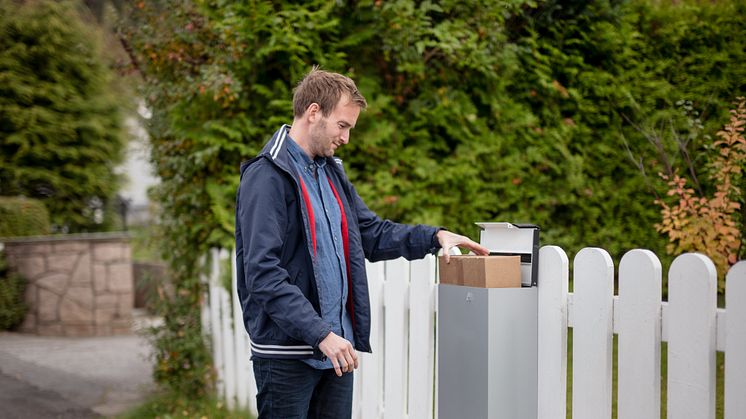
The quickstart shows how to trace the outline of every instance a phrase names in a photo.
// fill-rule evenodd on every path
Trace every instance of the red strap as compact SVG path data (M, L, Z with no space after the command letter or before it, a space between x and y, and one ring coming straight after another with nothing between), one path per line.
M352 296L353 295L351 271L350 266L349 244L348 235L348 225L344 207L340 197L330 178L327 178L339 206L341 215L341 227L347 274L348 292L348 297L346 302L348 313L350 313L353 329L355 328L355 323L354 308Z
M299 178L300 184L304 201L308 212L309 221L311 232L311 238L313 246L314 254L314 258L316 255L316 236L315 221L313 209L305 184L300 176Z

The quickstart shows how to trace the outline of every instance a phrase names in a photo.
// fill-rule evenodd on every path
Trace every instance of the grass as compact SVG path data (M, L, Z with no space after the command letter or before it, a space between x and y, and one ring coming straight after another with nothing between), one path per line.
M716 358L716 419L722 419L724 416L724 353L717 351ZM661 342L661 419L667 418L667 342ZM567 411L566 418L571 419L572 403L572 367L573 363L572 358L572 329L568 329L567 368ZM614 334L613 343L612 393L612 418L617 419L617 395L618 383L617 357L618 337Z
M194 400L186 398L182 396L165 393L161 393L153 396L143 404L118 417L120 419L169 419L173 418L224 419L249 419L253 418L247 410L228 409L223 402L213 398Z

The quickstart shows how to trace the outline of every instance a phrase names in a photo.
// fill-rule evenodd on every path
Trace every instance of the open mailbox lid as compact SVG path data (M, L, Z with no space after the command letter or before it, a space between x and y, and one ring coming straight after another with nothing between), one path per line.
M488 248L491 255L521 256L521 286L526 287L537 286L538 272L539 232L539 227L531 224L517 224L505 222L478 222L477 224L482 230L480 234L480 244Z

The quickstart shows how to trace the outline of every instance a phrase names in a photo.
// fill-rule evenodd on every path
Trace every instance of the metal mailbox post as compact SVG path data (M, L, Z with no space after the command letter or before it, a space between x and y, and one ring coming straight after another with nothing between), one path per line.
M521 255L521 288L479 288L442 284L438 288L438 410L440 419L535 419L537 415L537 344L538 324L537 305L539 229L535 226L504 223L477 223L482 229L480 241L493 255Z

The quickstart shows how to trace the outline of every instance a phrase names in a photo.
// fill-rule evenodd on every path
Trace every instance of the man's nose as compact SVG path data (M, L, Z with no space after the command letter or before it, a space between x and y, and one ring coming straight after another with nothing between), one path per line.
M343 130L340 137L343 144L347 144L349 142L349 138L350 132L346 130Z

